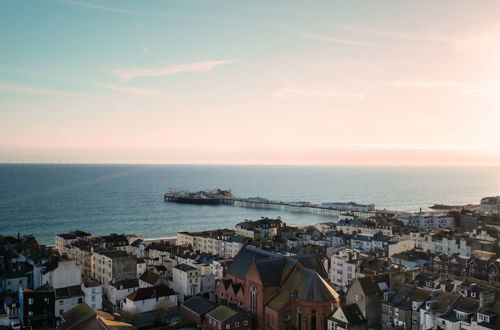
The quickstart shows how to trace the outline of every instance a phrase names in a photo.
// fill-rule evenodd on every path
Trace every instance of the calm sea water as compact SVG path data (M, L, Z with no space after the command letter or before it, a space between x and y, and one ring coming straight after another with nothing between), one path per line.
M481 197L500 194L500 168L386 167L322 167L270 166L204 166L172 165L17 165L1 164L0 169L0 230L1 234L33 233L42 243L53 244L55 234L77 229L87 230L95 234L122 233L138 233L150 238L173 236L178 231L188 231L230 227L244 219L255 219L265 216L273 217L280 216L289 224L315 223L326 219L316 215L269 210L248 209L230 206L210 206L186 205L163 202L163 194L171 187L198 190L217 187L231 189L237 196L246 197L256 196L287 201L305 200L315 202L335 201L369 203L375 203L376 207L397 210L414 210L427 207L435 203L461 204L466 203L478 203Z

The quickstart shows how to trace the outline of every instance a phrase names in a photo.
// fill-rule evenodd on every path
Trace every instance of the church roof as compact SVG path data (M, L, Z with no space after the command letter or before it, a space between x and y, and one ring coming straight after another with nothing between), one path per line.
M254 247L246 245L242 248L228 268L227 273L239 278L244 279L253 260L268 260L281 257L277 254Z
M316 271L298 266L295 268L281 289L268 301L267 305L271 308L277 310L281 309L293 296L303 301L314 302L322 302L338 300L339 294L330 286L326 280L319 275Z
M284 282L292 270L294 265L299 263L305 267L313 270L319 273L323 278L329 277L319 259L316 255L310 255L287 257L282 256L278 254L247 245L242 248L228 268L227 273L241 279L244 279L251 265L254 260L262 281L265 287L278 286Z

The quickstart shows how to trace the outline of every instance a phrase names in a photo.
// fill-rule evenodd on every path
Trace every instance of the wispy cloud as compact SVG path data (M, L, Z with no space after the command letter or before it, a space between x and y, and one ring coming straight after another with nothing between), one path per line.
M114 73L117 76L125 80L130 80L139 77L150 77L167 76L182 73L204 73L209 72L219 66L230 64L235 62L235 60L215 60L211 61L206 61L183 64L172 65L164 67L154 69L150 69L138 68L126 70L115 70Z
M273 94L273 98L280 99L364 99L365 95L357 93L349 93L333 90L312 90L298 89L284 88L278 90Z
M4 84L0 83L0 92L6 92L20 94L42 95L51 96L81 96L81 94L64 91L56 90L52 90L34 87L15 84Z
M299 35L307 38L325 41L340 44L359 46L387 46L385 45L387 44L362 41L353 40L335 37L316 34L306 33L299 33Z
M356 32L373 36L384 38L403 40L412 41L426 41L446 43L453 43L455 39L446 36L435 34L436 33L421 32L397 31L386 29L362 27L358 26L342 26L337 28L352 32Z
M117 13L136 14L141 13L139 12L138 12L122 9L103 6L81 1L71 0L59 0L62 2L71 5L89 8L105 11L113 12Z
M110 12L117 13L132 15L147 16L153 16L174 18L194 20L216 21L214 18L201 16L185 15L174 14L161 12L152 11L134 10L126 9L104 6L97 4L75 0L60 0L60 2L70 5L75 6Z
M143 96L154 96L158 97L165 96L165 95L166 94L161 91L150 89L136 87L128 86L121 86L110 84L98 84L100 87L119 92Z
M467 89L469 90L464 90L454 94L444 97L440 98L443 100L458 98L460 97L474 95L486 95L488 94L484 91L479 89Z
M434 81L412 80L402 80L400 81L392 81L387 83L386 85L391 87L400 88L411 88L424 89L447 88L453 88L463 86L463 84L455 81Z
M427 31L405 31L375 28L371 27L355 26L340 26L338 29L351 32L364 34L376 37L413 42L423 42L441 44L446 45L456 50L474 49L476 50L480 47L496 47L500 46L500 33L498 30L492 29L486 32L482 31L471 32L465 35L455 36L445 35Z

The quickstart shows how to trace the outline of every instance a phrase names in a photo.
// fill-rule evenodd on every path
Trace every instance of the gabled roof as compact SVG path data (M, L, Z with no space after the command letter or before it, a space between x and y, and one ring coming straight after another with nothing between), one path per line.
M437 302L436 311L437 311L442 314L447 313L457 301L461 296L460 295L447 292L442 292L429 300L433 300Z
M95 311L89 306L85 303L81 303L68 311L61 316L63 321L58 329L64 330L69 329L73 329L91 318L94 318L96 315Z
M299 266L295 268L281 289L267 302L267 306L275 310L279 310L289 302L292 297L309 302L315 302L338 301L339 295L318 273L313 270L305 268Z
M126 289L139 287L138 279L126 279L124 280L119 281L109 284L112 286L120 290L122 289Z
M256 264L257 270L258 270L264 287L280 286L286 278L290 272L294 264L290 262L285 258L275 258L277 259L265 260L259 260Z
M154 285L160 278L160 276L152 271L153 270L148 269L140 276L140 280L141 280L149 284Z
M314 270L319 273L322 277L327 278L328 276L317 255L309 255L289 257L284 257L276 253L263 250L247 245L242 248L228 268L227 273L241 279L245 278L252 262L255 262L263 283L265 287L274 286L278 285L284 281L292 269L294 265L298 263L307 268Z
M183 306L199 316L201 316L205 314L216 307L217 305L209 300L199 296L194 296L185 301L182 305Z
M62 321L58 329L65 330L93 330L97 329L116 330L134 330L136 328L130 324L114 320L113 316L108 313L90 308L87 304L81 303L65 313L61 317Z
M165 297L177 294L173 291L173 290L164 285L160 285L160 286L153 287L139 288L135 291L126 297L129 299L133 301L139 301L154 298Z
M332 316L330 318L337 322L344 324L348 324L353 325L360 324L366 322L366 320L364 317L357 304L353 303L351 304L343 305L333 312Z
M365 295L368 296L376 295L381 293L381 291L377 283L370 277L359 277L361 278L356 278L352 281L358 281Z
M281 257L279 255L272 252L267 251L250 246L247 245L242 247L231 264L228 268L227 273L244 280L252 261L257 260L269 260L274 258Z
M223 305L219 305L207 313L206 314L207 316L212 318L221 323L225 322L230 319L241 313L227 306Z

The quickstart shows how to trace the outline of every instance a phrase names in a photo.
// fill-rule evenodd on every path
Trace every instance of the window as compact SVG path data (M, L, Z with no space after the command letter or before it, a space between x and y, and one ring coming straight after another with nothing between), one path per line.
M29 305L33 305L34 303L34 298L28 298L28 303Z
M230 324L227 324L225 328L228 329L230 329Z
M83 302L83 299L82 298L78 298L78 302L79 304Z
M254 312L258 311L257 310L257 294L255 286L252 286L250 290L250 310Z
M62 309L60 309L59 312L60 315L64 314L64 310Z
M239 322L235 322L235 326L236 328L239 327Z
M245 327L246 326L248 325L248 321L245 320L243 323Z
M59 305L63 305L64 303L63 299L62 301L61 299L59 302Z

